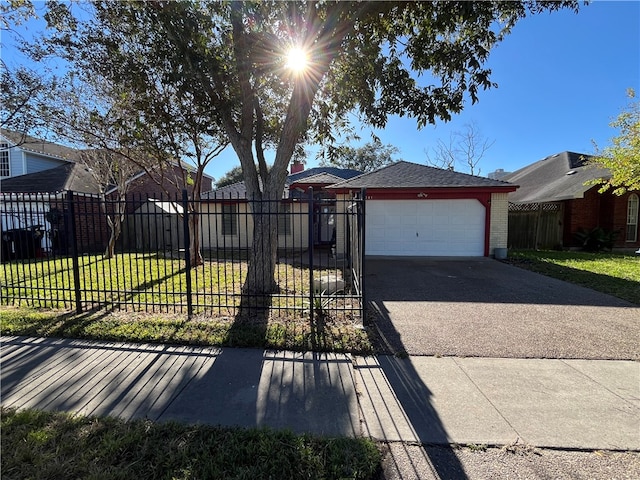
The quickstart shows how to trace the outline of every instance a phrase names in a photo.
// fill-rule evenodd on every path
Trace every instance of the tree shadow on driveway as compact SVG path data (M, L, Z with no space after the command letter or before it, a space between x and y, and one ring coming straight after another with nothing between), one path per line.
M408 259L368 261L366 282L368 304L374 306L377 314L373 320L376 326L387 338L391 353L405 352L411 355L495 357L506 358L544 358L636 360L640 358L637 343L640 327L637 321L640 311L638 307L617 298L562 281L527 271L490 259Z
M422 380L411 358L401 350L394 355L388 354L372 357L355 357L354 368L363 420L363 434L376 439L384 439L395 446L386 450L384 462L384 478L446 479L463 480L468 478L461 463L457 457L450 438L434 405L433 393ZM391 345L401 345L400 335L396 332L380 338L387 345L386 351L390 353L395 348ZM416 445L422 445L420 458L416 458ZM437 447L427 449L426 446Z

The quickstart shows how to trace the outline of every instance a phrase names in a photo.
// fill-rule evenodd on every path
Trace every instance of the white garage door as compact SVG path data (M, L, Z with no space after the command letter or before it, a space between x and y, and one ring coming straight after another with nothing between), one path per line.
M366 255L407 256L484 256L485 207L477 200L457 199L459 200L366 200Z

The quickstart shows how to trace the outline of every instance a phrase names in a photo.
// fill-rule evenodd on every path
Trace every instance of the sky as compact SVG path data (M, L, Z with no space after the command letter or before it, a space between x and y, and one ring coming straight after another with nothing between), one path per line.
M434 148L439 139L448 142L451 132L462 131L467 124L474 123L483 138L494 142L478 166L483 176L498 169L514 171L543 158L566 150L581 153L594 153L594 142L601 148L606 147L617 132L609 125L629 103L625 90L633 87L640 96L640 1L615 2L596 1L588 5L582 5L578 13L568 10L530 16L519 22L508 37L492 51L486 66L492 69L492 81L499 83L497 88L479 92L479 102L472 106L470 100L461 113L453 116L450 122L441 122L418 129L414 119L391 116L385 129L373 131L385 143L399 148L396 158L418 163L428 163L425 150ZM240 163L230 146L208 166L206 173L217 179ZM318 166L313 147L309 149L310 154L305 168ZM360 129L361 142L356 147L370 140L370 129ZM7 55L7 43L3 40L3 60Z

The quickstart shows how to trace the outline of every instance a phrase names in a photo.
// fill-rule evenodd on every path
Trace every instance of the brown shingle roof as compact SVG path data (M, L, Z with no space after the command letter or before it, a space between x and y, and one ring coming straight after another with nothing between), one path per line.
M399 161L375 171L326 187L330 189L338 188L342 189L379 188L431 188L454 187L512 187L516 186L504 181L491 179L404 161Z

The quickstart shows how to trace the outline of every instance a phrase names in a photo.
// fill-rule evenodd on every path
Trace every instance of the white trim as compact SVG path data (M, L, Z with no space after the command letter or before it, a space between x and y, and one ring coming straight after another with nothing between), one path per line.
M6 145L6 150L2 153L6 153L7 159L8 175L6 176L0 175L0 178L4 179L9 178L12 176L11 160L10 149L11 148L9 143L5 141L1 141L0 145Z

